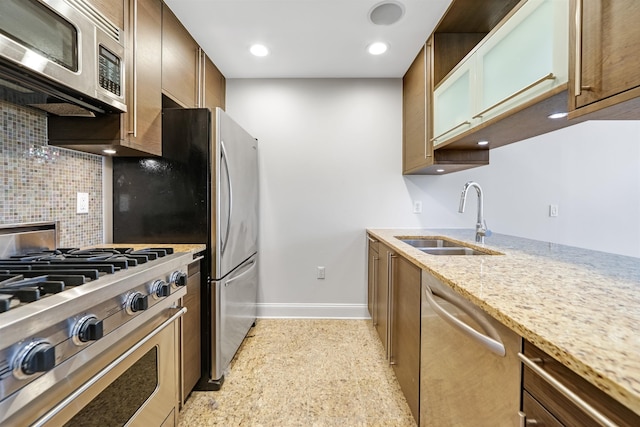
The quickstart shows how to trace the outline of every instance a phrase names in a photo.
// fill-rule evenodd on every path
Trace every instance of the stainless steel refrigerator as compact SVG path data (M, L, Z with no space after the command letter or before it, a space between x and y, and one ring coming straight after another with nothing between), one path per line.
M248 331L255 322L258 281L258 174L257 141L222 110L217 108L215 112L215 135L212 135L211 112L205 108L192 109L164 109L162 120L163 156L147 158L113 158L113 241L120 243L205 243L207 247L202 287L202 377L195 389L218 390L224 379L224 373Z

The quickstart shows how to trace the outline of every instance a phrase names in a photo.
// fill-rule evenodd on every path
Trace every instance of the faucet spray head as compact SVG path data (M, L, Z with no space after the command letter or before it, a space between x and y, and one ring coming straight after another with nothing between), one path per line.
M467 187L465 187L461 194L459 208L459 213L463 213L465 211L466 199Z

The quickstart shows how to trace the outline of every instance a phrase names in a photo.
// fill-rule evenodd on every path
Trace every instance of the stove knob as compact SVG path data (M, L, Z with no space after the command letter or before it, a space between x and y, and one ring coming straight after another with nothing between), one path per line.
M82 318L75 324L72 333L72 341L77 345L82 345L90 341L95 341L103 337L103 322L95 316L91 315Z
M170 278L170 282L179 287L181 286L185 286L187 283L187 276L184 272L176 271L171 274Z
M55 348L45 341L41 340L29 343L19 351L14 361L14 376L19 379L24 379L39 372L45 372L51 370L55 365Z
M170 295L170 285L165 282L166 281L161 280L157 280L152 283L151 288L151 292L156 298L166 297Z
M125 309L128 314L134 314L135 312L147 310L148 306L148 296L144 295L139 292L135 292L130 294L125 304Z

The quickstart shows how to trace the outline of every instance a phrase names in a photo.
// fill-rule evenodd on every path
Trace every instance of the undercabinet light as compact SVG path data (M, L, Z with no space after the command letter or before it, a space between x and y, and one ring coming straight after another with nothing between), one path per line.
M489 143L489 141L483 140L482 141L478 141L477 144L477 145L482 146L488 145Z
M437 169L436 172L440 173L445 172L445 169Z
M117 151L113 149L105 149L102 151L106 154L116 154Z
M566 117L569 114L566 112L557 112L559 113L554 113L548 116L548 118L553 119L557 119Z

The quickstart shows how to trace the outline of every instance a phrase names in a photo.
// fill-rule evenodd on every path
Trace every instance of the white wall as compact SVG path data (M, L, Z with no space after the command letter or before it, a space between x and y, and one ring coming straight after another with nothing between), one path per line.
M423 176L401 177L401 79L229 79L227 83L227 112L259 140L261 189L260 274L260 316L366 317L366 280L365 227L473 227L475 223L475 200L469 200L466 214L457 214L460 191L467 180L478 180L485 192L485 216L492 231L640 257L640 125L636 122L590 122L491 151L490 166L444 176ZM548 204L559 204L559 217L548 218ZM412 200L423 201L423 214L412 213ZM316 266L326 266L326 280L316 280Z

